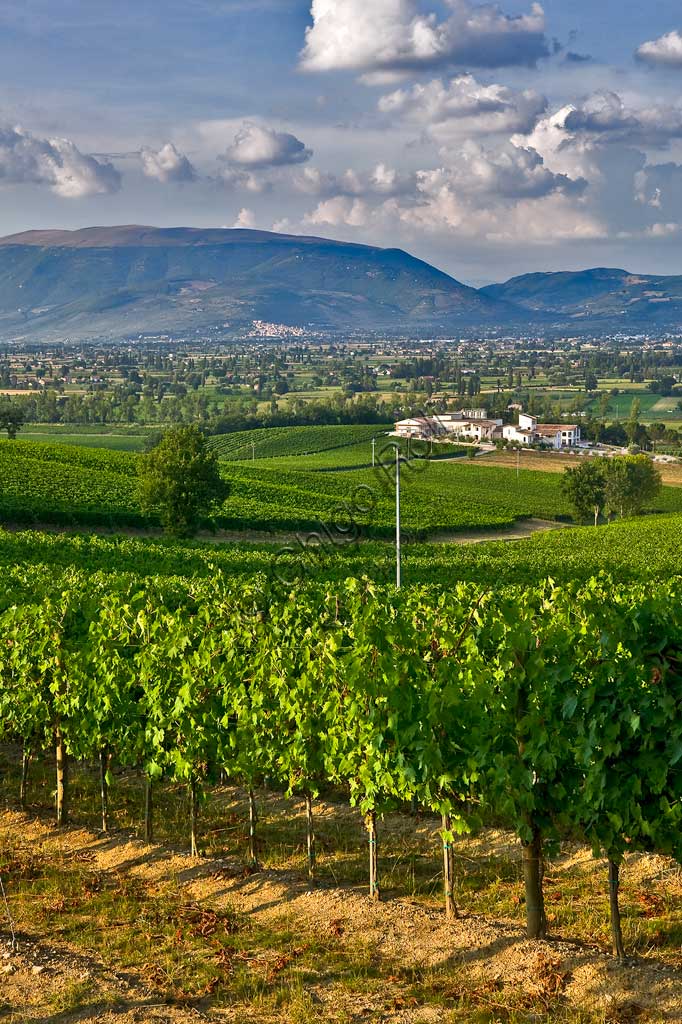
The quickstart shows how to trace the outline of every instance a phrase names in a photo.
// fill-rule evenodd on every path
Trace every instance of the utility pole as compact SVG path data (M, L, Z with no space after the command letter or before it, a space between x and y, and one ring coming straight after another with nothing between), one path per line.
M374 469L375 465L376 440L375 437L374 439L373 437L371 442L372 448L372 466Z
M396 444L396 477L395 481L396 491L396 585L397 589L401 589L401 527L400 514L401 510L400 505L400 461L401 457L400 446Z
M517 482L520 478L520 448L518 448L517 451Z

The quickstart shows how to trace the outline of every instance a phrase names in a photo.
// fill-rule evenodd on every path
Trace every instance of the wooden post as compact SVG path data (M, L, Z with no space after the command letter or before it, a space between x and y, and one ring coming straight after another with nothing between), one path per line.
M307 838L307 848L308 876L310 881L314 881L316 868L316 842L315 837L312 798L310 792L305 793L306 816Z
M542 837L539 829L534 829L533 839L529 842L522 844L523 870L525 886L527 930L527 937L531 939L546 938L547 928L542 881L543 877L542 852Z
M108 833L109 829L109 810L108 787L107 776L109 756L106 746L100 753L100 783L101 803L102 833Z
M197 830L197 792L196 781L193 776L189 785L190 805L190 852L192 857L198 857Z
M145 773L144 821L144 841L148 843L153 843L153 784L149 775Z
M27 797L28 775L31 756L30 752L25 745L22 752L22 763L20 787L20 805L23 811L26 807Z
M55 733L56 767L56 814L57 826L65 825L68 816L67 799L68 775L68 757L60 727L58 724Z
M611 924L613 954L619 959L625 959L625 952L619 903L620 871L618 863L609 858L608 862L609 880L610 918Z
M376 814L373 809L366 815L365 822L368 834L369 854L369 894L371 899L376 900L380 900L380 892L378 882L378 852L377 837Z
M442 819L444 876L444 892L446 920L453 920L459 916L454 896L454 853L450 836L452 824L450 815L443 814Z
M249 853L250 863L252 867L259 867L257 851L257 841L256 828L258 820L258 814L255 794L253 788L249 788Z

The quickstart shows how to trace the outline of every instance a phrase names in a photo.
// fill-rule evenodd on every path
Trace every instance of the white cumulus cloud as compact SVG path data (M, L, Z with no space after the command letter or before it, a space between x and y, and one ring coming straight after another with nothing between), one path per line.
M682 32L674 30L656 39L645 42L637 49L636 54L639 60L654 66L664 66L682 68Z
M81 198L94 195L115 193L121 188L121 174L109 161L103 161L81 152L72 140L61 138L43 139L20 127L7 126L0 126L0 183L45 185L62 198Z
M178 151L171 142L167 142L158 151L144 146L140 153L140 157L143 173L148 177L163 183L174 182L190 182L195 180L197 176L196 171L187 157Z
M445 0L451 12L441 20L436 13L421 13L415 0L312 0L311 13L313 25L307 29L305 46L301 58L302 69L309 71L351 70L372 76L398 75L424 69L449 66L496 67L520 65L531 66L550 53L545 31L544 11L540 3L533 3L528 14L507 16L495 2L477 6L466 0Z
M384 113L401 116L410 121L427 126L436 137L455 132L474 134L530 132L547 107L547 99L533 90L518 91L500 84L483 84L470 74L463 74L446 82L438 79L397 90L380 98L379 109Z
M237 218L233 225L234 228L243 229L252 229L256 227L256 216L254 210L247 208L242 208L239 213Z
M469 140L461 146L449 165L437 169L419 172L417 176L420 190L431 194L435 191L449 190L458 195L490 196L496 199L540 198L555 192L578 194L584 190L586 183L582 178L574 179L566 174L553 172L545 164L541 156L534 149L510 145L490 151Z
M335 196L318 204L315 210L304 217L304 224L320 226L325 225L336 227L343 225L358 228L365 227L370 219L370 209L362 199L355 199L345 196Z
M400 172L385 163L379 163L371 171L357 171L350 168L340 175L322 171L314 167L306 167L294 180L295 188L306 194L322 197L344 196L351 197L381 196L386 197L398 195L411 191L414 187L415 178L414 174Z
M226 158L230 163L239 167L253 169L261 169L300 164L308 161L313 153L293 134L277 131L267 126L252 122L247 122L238 131L231 146L227 149Z

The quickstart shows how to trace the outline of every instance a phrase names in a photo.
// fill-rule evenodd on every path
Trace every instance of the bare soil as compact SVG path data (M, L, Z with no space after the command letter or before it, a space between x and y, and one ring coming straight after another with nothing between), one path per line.
M623 1024L629 1021L682 1021L682 956L676 966L646 957L619 964L601 948L581 945L561 935L548 942L527 941L519 922L469 914L449 924L440 910L408 897L372 902L361 888L321 883L312 887L299 870L271 867L254 874L245 873L241 861L219 858L193 859L174 848L145 844L125 833L106 836L78 827L57 831L49 824L9 810L0 815L0 842L19 836L28 848L58 847L72 858L86 860L99 873L133 877L154 893L173 881L189 900L206 909L235 911L261 926L292 929L338 947L338 952L381 967L383 982L373 992L359 991L327 971L306 986L304 1008L297 1021L365 1020L382 1024L438 1024L454 1020L507 1021L584 1020ZM48 934L21 935L18 954L8 949L0 963L0 1019L16 1024L45 1024L49 1021L130 1024L146 1021L186 1024L196 1021L271 1022L295 1019L259 1008L165 1005L143 982L108 962L102 949L78 950ZM671 864L662 858L641 856L628 859L623 882L643 884L671 873ZM418 974L437 979L444 999L414 1006L399 981ZM506 833L490 831L476 841L476 853L518 857L517 843ZM516 1015L509 1009L547 998L549 1007L559 997L563 1008L561 1016ZM347 815L348 828L357 828L357 813L319 801L314 809L323 829L325 820ZM584 848L576 847L565 855L563 867L603 871ZM392 814L380 826L396 840L415 829L415 820ZM485 1016L452 1016L459 992L473 993ZM436 842L437 823L423 820L416 827ZM464 861L474 851L473 840L463 840L458 854ZM277 813L282 798L272 796L265 813ZM0 915L0 942L8 942L7 926ZM83 998L73 1012L67 1006L82 989ZM562 867L553 867L547 886L555 884ZM226 809L236 796L225 793ZM66 1008L54 1014L61 997Z
M582 456L566 452L543 452L532 450L530 451L521 451L519 464L521 469L558 473L563 473L566 468L578 465L591 456ZM517 468L517 452L501 450L484 454L477 459L477 466L493 466L511 468ZM682 464L675 464L657 463L657 467L661 473L664 484L671 486L682 486Z

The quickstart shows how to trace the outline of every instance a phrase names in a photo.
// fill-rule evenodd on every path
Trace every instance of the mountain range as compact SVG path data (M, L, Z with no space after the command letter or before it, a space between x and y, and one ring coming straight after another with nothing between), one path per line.
M351 330L388 331L403 335L445 335L471 327L514 329L568 326L583 329L669 327L682 320L682 278L631 274L622 270L599 269L573 273L531 274L476 290L401 250L244 229L157 228L133 225L64 231L31 231L0 238L0 340L66 340L134 338L140 334L200 335L216 331L222 337L239 336L258 320L333 332Z

